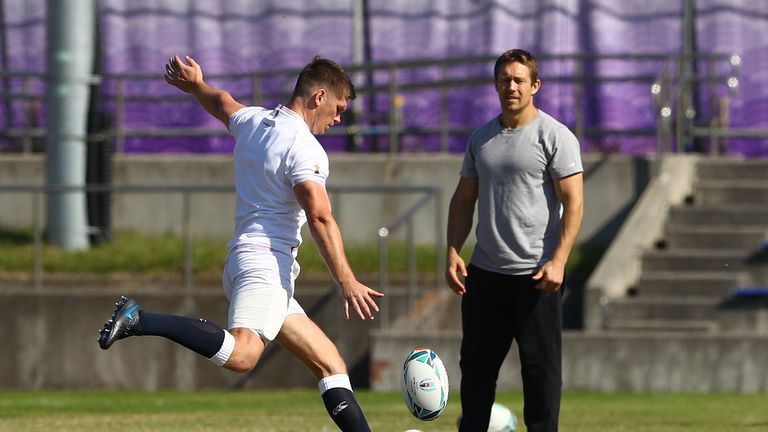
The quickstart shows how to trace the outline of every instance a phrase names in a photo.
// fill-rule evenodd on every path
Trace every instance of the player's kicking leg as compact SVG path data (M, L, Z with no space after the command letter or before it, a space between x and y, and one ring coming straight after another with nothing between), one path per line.
M217 325L206 320L180 316L145 312L135 300L123 296L115 305L115 309L111 319L107 321L99 332L98 342L100 347L105 350L110 348L114 342L132 336L150 335L165 337L207 358L219 366L223 366L231 356L235 345L235 339L232 334Z
M346 432L369 432L370 428L361 409L354 396L344 361L333 343L317 325L304 314L290 314L286 318L276 340L277 343L301 360L319 380L318 386L327 411L340 430Z

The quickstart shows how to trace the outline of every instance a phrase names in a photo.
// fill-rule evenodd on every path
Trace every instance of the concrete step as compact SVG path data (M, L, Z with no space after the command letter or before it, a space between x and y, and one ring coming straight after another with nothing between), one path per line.
M768 180L768 162L761 160L742 160L736 159L730 160L716 159L710 160L706 159L699 162L697 166L697 174L698 178L703 180L710 179L740 179L763 180Z
M717 321L718 306L722 303L720 298L699 297L695 298L662 296L664 297L630 297L613 300L606 310L607 322L611 322L615 319L620 321L651 320L674 321L706 320Z
M697 225L667 224L665 231L665 241L668 248L673 249L680 248L703 249L743 249L751 251L760 247L768 238L768 226L764 227L751 225L740 226L726 225Z
M751 226L768 227L768 207L764 202L760 204L733 206L692 206L688 205L684 206L671 206L668 216L668 223L676 225L708 225Z
M722 249L711 250L703 249L675 249L673 250L659 250L646 252L642 257L641 264L643 272L658 271L725 271L738 272L745 269L745 260L749 255L749 251Z
M637 297L677 296L681 297L692 296L719 297L723 298L729 296L734 288L738 286L741 275L730 271L713 271L709 272L699 271L690 272L676 271L657 271L653 272L643 272L637 284L636 293Z
M703 333L714 333L718 332L719 328L718 322L713 320L667 320L663 319L641 320L636 320L614 319L607 323L606 330L613 331L642 332L680 332Z
M695 205L734 205L751 204L768 203L768 180L700 180L694 187L693 198Z

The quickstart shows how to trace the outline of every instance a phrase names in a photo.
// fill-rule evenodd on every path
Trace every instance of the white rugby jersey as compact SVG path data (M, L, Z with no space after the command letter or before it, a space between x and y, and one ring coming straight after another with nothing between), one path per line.
M244 245L252 245L290 254L301 244L301 228L306 221L306 215L296 200L293 189L298 183L309 180L324 185L329 173L328 156L301 116L284 106L278 105L274 110L258 107L245 107L234 113L229 120L229 129L236 140L234 155L234 181L236 192L235 227L233 238L228 244L229 249Z

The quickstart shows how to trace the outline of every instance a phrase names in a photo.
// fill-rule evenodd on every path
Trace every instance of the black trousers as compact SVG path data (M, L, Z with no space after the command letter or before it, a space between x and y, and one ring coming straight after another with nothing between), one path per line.
M524 396L524 420L529 432L557 431L562 384L561 350L562 324L562 294L564 286L556 293L547 293L534 288L535 283L529 275L512 276L486 271L470 265L465 283L466 290L461 303L463 335L460 354L462 419L459 431L466 432L487 431L491 408L495 398L496 383L500 368L514 339L518 345Z

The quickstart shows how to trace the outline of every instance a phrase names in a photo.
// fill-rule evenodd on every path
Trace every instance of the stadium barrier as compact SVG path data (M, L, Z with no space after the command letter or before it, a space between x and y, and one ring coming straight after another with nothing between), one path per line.
M557 72L542 77L550 93L536 102L546 111L553 112L573 130L587 151L620 151L629 153L703 151L718 154L744 150L742 146L731 149L727 139L768 139L768 129L730 125L729 102L739 87L740 56L723 54L671 55L662 53L620 54L552 54L539 56L540 63ZM366 82L358 86L359 97L342 127L330 129L324 143L331 151L400 152L425 151L460 152L470 132L497 112L489 75L495 56L475 56L444 59L426 59L346 67L352 76L366 76ZM196 111L190 97L171 90L156 74L113 74L88 77L88 81L99 94L97 107L112 123L84 137L67 137L93 141L108 141L115 153L167 151L227 152L230 144L222 143L228 132ZM41 73L0 71L0 75L10 88L0 92L0 100L4 101L4 127L0 131L0 143L5 151L40 151L49 137L45 129L43 115L48 75ZM298 69L263 72L209 75L208 80L229 90L244 103L276 104L287 100ZM626 92L633 98L647 98L647 105L612 99ZM171 105L185 114L181 119L168 112ZM694 140L708 137L708 149ZM209 142L204 145L188 141L201 138ZM730 95L721 95L718 89L724 85ZM600 117L609 117L608 126L601 123ZM468 100L465 104L454 104L455 99Z

